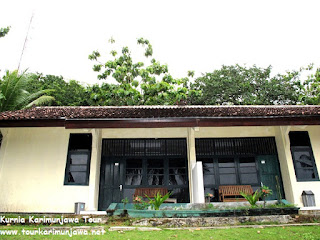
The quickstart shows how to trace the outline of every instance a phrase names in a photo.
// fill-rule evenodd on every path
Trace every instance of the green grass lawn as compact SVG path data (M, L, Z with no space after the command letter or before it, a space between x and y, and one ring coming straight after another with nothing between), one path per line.
M23 229L26 230L37 230L38 228L43 229L43 226L23 226L1 226L0 231L9 230L17 230L17 234L21 234L15 236L3 235L0 234L0 239L69 239L67 238L78 239L126 239L135 240L133 239L145 240L149 239L151 240L174 239L188 240L203 239L226 239L230 240L247 239L245 240L254 239L288 239L292 240L296 239L303 240L307 240L320 239L320 226L302 226L259 228L239 228L225 229L187 230L165 230L153 232L134 231L114 232L106 231L103 235L77 236L70 237L65 235L47 236L31 235L27 236L22 234Z

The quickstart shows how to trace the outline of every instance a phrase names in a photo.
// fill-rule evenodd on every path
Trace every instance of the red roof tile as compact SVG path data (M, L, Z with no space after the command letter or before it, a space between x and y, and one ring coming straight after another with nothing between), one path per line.
M166 118L224 118L241 117L245 118L276 117L293 117L316 116L320 116L320 106L300 106L295 106L129 106L115 107L111 106L105 107L38 107L22 110L4 112L0 113L0 121L7 120L39 120L44 119L48 120L67 119L143 119Z

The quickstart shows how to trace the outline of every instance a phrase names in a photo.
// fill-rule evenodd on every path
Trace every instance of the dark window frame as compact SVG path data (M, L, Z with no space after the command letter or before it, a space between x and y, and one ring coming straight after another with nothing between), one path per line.
M320 181L314 156L313 154L312 147L310 146L292 146L290 149L294 166L297 182L303 182L316 181ZM306 168L300 167L298 165L297 161L294 156L295 152L296 151L308 151L312 162L313 175L314 173L315 177L316 178L303 178L299 177L298 170L305 169L311 169L311 167Z
M313 152L310 136L308 131L290 131L288 134L290 142L290 149L293 163L297 182L305 182L316 181L320 181L318 172ZM309 152L310 157L312 162L312 167L315 178L301 178L298 173L298 170L309 169L311 169L311 167L299 167L298 163L296 162L298 161L295 157L295 152L298 151L304 151ZM291 143L296 141L290 137L295 134L293 133L298 133L302 134L302 133L306 134L307 140L307 141L309 141L302 146L295 145L297 144L291 145L293 144Z
M197 157L197 161L201 161L202 163L202 159L212 159L214 173L205 174L204 171L204 167L203 170L203 175L213 175L215 180L215 184L205 184L204 182L204 187L207 188L218 188L219 185L241 185L245 183L243 183L241 183L240 160L240 158L254 158L254 160L258 182L257 183L251 182L253 183L246 183L245 184L246 185L259 186L261 183L258 163L256 157L253 155L240 155L242 156L234 155L222 155L218 156L199 156ZM219 159L227 159L229 158L233 158L234 165L236 178L236 183L234 184L221 184L220 181L220 177L221 173L219 171L219 162L218 164Z
M126 196L125 192L133 190L138 187L157 188L167 188L169 192L172 192L171 197L182 200L180 202L190 202L189 195L190 197L189 186L188 162L187 153L187 138L122 138L118 139L110 138L104 138L102 141L102 156L106 159L110 159L122 161L124 169L126 169L127 164L125 160L130 159L132 160L137 159L141 159L143 164L142 169L142 183L139 185L126 185L126 174L124 174L120 180L123 182L123 196ZM149 185L147 179L147 159L164 159L164 180L162 185ZM170 159L182 159L185 163L186 175L185 173L186 180L185 184L169 184L169 175L176 176L180 174L169 174L169 163ZM150 147L153 143L158 144L164 144L159 151L159 149L155 151ZM141 151L138 149L134 150L130 149L130 144L141 147ZM131 195L126 197L131 199Z
M117 159L123 159L124 163L124 169L127 169L127 160L141 159L142 161L142 174L141 187L155 187L153 188L160 187L167 187L168 189L173 188L188 187L189 185L189 178L187 168L188 170L188 165L187 158L183 158L180 156L165 156L161 157L157 156L156 157L152 156L153 157L141 157L119 158L114 158ZM163 167L164 173L162 174L154 174L157 175L163 175L163 184L159 185L153 185L148 183L148 160L150 160L153 159L163 160ZM170 164L170 160L174 161L174 159L182 159L185 163L185 174L170 174L169 170L172 169L169 165ZM185 184L170 184L169 179L170 175L176 176L177 175L185 175L186 179L186 180ZM135 188L138 186L136 185L130 185L124 184L124 187L129 188ZM126 180L126 174L124 174L123 178L124 177L123 181L125 184Z
M88 134L91 135L91 140L90 149L69 149L68 147L68 151L67 158L65 172L64 181L64 185L67 186L89 186L90 170L91 163L92 143L92 134ZM85 182L82 183L78 182L70 182L68 181L70 172L85 172L86 174L85 178ZM71 156L75 154L76 155L83 155L83 154L87 155L87 163L85 164L72 164L70 163L71 159ZM70 170L70 166L72 166L73 165L77 165L86 166L86 170L84 171L78 171ZM70 140L72 135L89 135L87 134L77 134L79 133L73 134L71 133L69 137L69 148L70 146Z

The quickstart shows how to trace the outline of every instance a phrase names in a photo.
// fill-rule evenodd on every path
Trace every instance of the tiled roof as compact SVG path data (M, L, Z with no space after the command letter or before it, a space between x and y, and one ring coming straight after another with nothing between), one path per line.
M281 117L292 117L315 116L320 116L320 106L125 106L117 107L110 106L106 107L36 107L29 109L0 113L0 121L7 120L40 120L44 119L48 120L67 119L143 119L166 118L221 118L242 117L246 118Z

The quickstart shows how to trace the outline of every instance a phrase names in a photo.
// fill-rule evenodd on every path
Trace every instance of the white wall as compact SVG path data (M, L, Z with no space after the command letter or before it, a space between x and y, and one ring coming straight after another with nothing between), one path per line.
M280 127L232 127L180 128L130 129L120 129L72 130L61 128L21 128L1 129L4 138L0 151L0 188L2 192L0 196L0 212L74 212L74 202L86 202L86 210L96 210L98 205L100 164L101 152L101 139L106 138L186 138L188 146L189 178L190 182L190 198L192 202L200 201L196 195L200 194L193 185L200 179L193 179L197 175L191 171L196 162L194 138L237 137L254 137L275 136L286 197L290 201L302 207L301 194L303 190L312 190L315 194L317 206L320 206L320 181L297 182L292 161L288 136L288 131L308 131L309 133L317 166L320 174L320 126ZM69 137L69 133L92 133L93 139L89 186L64 186L64 179Z
M303 190L312 190L315 195L316 206L320 208L320 183L319 179L316 181L297 181L295 174L295 170L290 150L290 142L288 134L291 131L308 131L316 164L317 168L318 174L320 173L320 126L286 126L284 127L278 127L276 137L277 146L279 155L279 159L281 168L283 181L287 200L291 202L296 204L301 207L303 206L302 199L301 195Z
M187 132L188 128L124 128L120 129L102 129L102 138L187 138Z
M98 163L97 158L100 154L95 142L95 134L93 134L93 144L89 186L72 186L64 185L64 179L68 147L69 135L71 132L76 133L88 133L88 131L82 130L67 130L63 128L17 128L4 130L6 133L0 155L0 188L2 192L0 198L0 211L7 212L74 212L74 202L86 202L86 209L92 208L96 207L95 200L90 198L90 194L96 193L97 189L96 183Z

